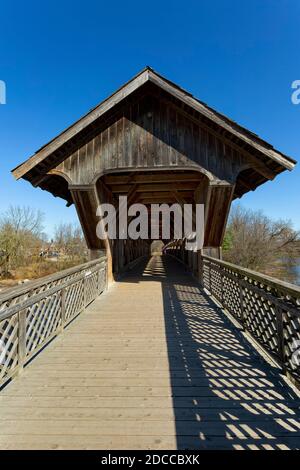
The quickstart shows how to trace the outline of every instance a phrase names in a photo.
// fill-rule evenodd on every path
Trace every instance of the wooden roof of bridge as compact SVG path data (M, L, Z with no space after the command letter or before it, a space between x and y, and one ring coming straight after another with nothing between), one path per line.
M27 160L11 171L16 179L23 178L35 186L39 186L51 192L55 195L68 199L66 195L67 187L60 186L55 175L47 176L48 172L53 169L63 161L79 147L89 141L98 129L99 123L105 121L108 115L114 112L115 108L136 91L146 85L159 88L181 104L182 108L189 114L200 119L202 123L240 150L252 155L261 162L268 171L267 175L249 169L245 175L249 185L243 185L236 192L235 197L239 197L246 192L253 189L287 169L292 170L297 162L281 152L252 132L211 108L172 82L163 77L148 66L131 80L48 143Z

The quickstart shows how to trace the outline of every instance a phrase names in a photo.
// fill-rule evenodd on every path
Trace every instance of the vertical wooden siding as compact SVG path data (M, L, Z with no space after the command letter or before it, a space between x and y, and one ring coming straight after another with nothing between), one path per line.
M245 157L215 135L211 133L186 115L172 103L167 103L152 95L145 95L135 102L126 105L108 122L106 127L100 130L98 135L85 144L56 168L66 174L73 184L90 184L103 171L128 168L175 167L199 167L211 173L218 179L234 182L241 168L247 162Z

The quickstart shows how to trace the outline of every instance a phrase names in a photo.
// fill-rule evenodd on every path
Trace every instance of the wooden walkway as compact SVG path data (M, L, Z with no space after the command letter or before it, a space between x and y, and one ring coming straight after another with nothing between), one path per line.
M102 295L33 361L22 374L0 392L0 449L217 449L300 449L300 399L286 384L276 368L266 363L220 310L216 307L179 263L168 257L154 257L137 266L132 272Z

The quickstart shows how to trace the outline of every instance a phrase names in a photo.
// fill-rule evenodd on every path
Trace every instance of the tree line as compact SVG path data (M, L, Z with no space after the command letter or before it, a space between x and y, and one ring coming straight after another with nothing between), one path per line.
M57 268L62 269L70 265L82 262L87 259L87 249L81 228L78 224L60 223L54 228L54 235L51 240L44 232L44 223L45 217L42 212L29 207L11 206L0 215L0 275L4 278L22 266L27 266L38 262L40 267L42 259L49 249L57 252L69 264L65 266L61 264ZM261 212L246 209L241 206L235 206L231 211L225 235L223 246L223 255L224 259L240 266L266 273L282 258L293 259L300 256L300 233L293 228L291 221L273 220ZM37 275L43 275L48 272L39 271Z
M293 259L300 256L300 236L299 232L293 228L291 221L287 220L273 220L260 211L256 211L244 208L238 205L233 208L230 214L223 245L223 255L226 260L243 267L263 272L270 271L279 260L286 259Z
M0 215L0 272L2 277L7 276L11 271L23 266L28 265L42 258L50 247L71 260L78 260L86 256L86 246L80 226L76 224L66 223L61 223L56 226L54 230L54 235L51 240L44 232L44 223L45 217L42 212L29 207L15 206L10 206L7 210Z

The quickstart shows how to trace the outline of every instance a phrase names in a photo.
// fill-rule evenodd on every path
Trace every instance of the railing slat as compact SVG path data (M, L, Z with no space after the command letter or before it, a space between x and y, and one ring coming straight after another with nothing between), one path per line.
M278 341L278 355L280 359L281 367L282 365L283 370L285 370L285 362L284 341L284 331L283 312L277 307L275 307L276 317L276 322Z
M26 357L26 309L22 310L18 313L18 362L19 370L23 368Z
M64 286L61 290L61 328L63 331L66 321L66 289Z

